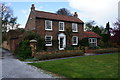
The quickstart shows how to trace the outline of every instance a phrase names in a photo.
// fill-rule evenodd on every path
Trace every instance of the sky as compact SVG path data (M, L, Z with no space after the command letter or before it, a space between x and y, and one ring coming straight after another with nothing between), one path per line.
M54 13L59 9L62 8L67 8L72 13L76 12L78 13L78 17L83 21L85 22L85 23L90 21L93 20L96 22L96 25L105 27L106 24L109 20L111 27L113 27L113 23L117 21L118 17L118 3L120 0L57 0L59 1L55 0L36 0L36 2L34 2L35 0L34 1L30 0L4 0L4 1L7 5L13 9L14 16L17 16L18 19L17 20L18 23L22 25L18 26L21 28L24 28L30 12L31 4L34 4L35 5L35 9L37 10L49 12Z

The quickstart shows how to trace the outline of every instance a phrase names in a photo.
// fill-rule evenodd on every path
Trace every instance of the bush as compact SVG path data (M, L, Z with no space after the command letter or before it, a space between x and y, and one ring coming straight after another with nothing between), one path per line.
M85 54L82 52L72 52L68 53L70 52L66 52L64 53L60 53L48 54L36 54L35 58L39 60L41 60L51 59L60 58L67 57L76 56L81 56Z
M24 40L30 40L34 39L37 40L36 48L36 52L37 51L45 50L44 44L45 46L45 40L41 38L39 34L35 32L29 31L27 31L24 35L23 41Z
M85 38L81 40L80 40L78 44L80 45L78 46L84 46L85 47L89 46L88 40L89 39Z
M26 41L21 41L19 44L17 57L20 59L25 59L30 58L32 54L31 47L29 45L29 40L24 40Z

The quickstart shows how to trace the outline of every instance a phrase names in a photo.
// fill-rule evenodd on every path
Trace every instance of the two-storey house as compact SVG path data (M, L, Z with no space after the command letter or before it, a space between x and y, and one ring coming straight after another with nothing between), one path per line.
M35 8L34 4L32 4L31 11L27 22L25 28L27 30L33 30L38 33L39 33L41 37L45 40L45 46L47 49L48 50L58 49L59 50L64 50L66 47L71 46L77 46L80 39L81 40L84 36L84 22L78 18L78 15L76 11L74 14L74 16L68 16L60 15L53 13L46 12L42 11L35 10Z

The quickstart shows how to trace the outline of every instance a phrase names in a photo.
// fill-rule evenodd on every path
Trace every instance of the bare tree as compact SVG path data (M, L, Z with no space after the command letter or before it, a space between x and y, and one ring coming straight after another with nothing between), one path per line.
M15 25L16 23L17 25L17 17L14 17L13 15L13 11L10 7L3 3L0 3L0 11L2 22L2 31L5 32L8 30L8 26L10 26L13 30L13 28Z

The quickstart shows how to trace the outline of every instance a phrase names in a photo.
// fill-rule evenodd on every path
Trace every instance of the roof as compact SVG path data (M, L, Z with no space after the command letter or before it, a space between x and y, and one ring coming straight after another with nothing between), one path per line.
M84 32L83 38L84 37L85 38L89 38L87 37L92 38L103 38L94 32Z
M49 19L56 20L67 21L71 22L84 23L83 21L78 18L71 16L60 15L55 13L46 12L42 11L39 11L35 10L36 17L41 18Z

